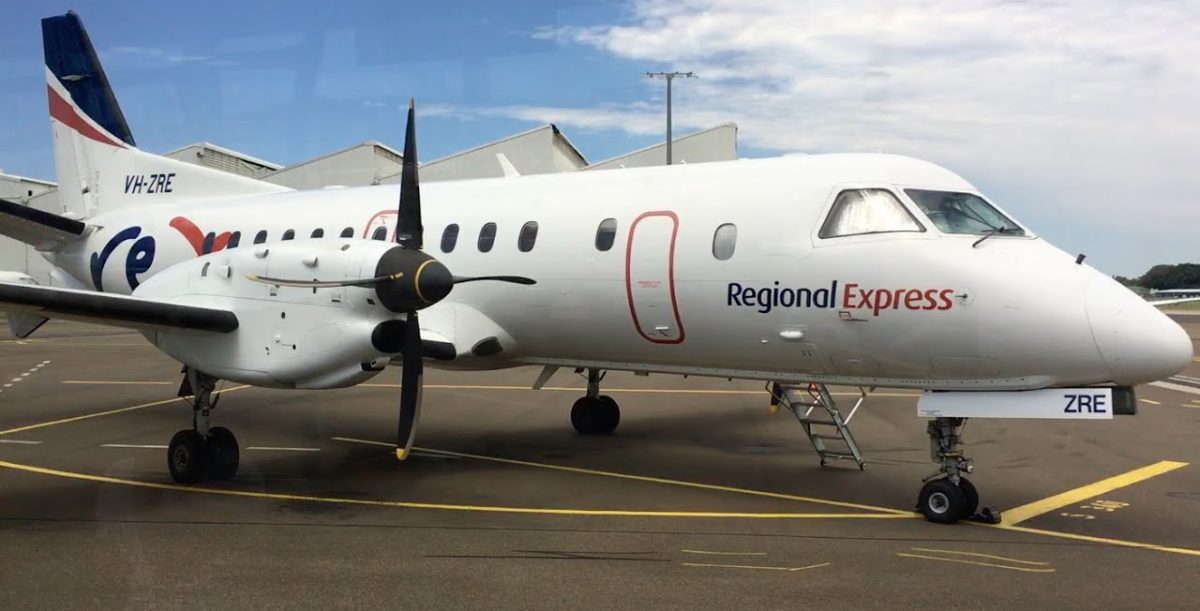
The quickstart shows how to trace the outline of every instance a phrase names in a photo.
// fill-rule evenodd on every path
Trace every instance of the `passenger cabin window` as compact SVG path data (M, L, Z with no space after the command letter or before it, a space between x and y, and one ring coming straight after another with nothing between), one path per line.
M495 239L497 227L494 222L488 222L481 229L478 240L478 248L480 252L489 252L493 247Z
M615 218L606 218L598 226L595 238L595 245L596 249L603 252L611 249L615 240L617 225Z
M260 230L255 236L253 243L256 244L260 244L264 243L267 239L268 234L266 230Z
M904 191L939 230L946 233L979 235L988 234L1015 236L1025 236L1025 232L1013 221L1000 212L980 196L970 193L912 189Z
M354 235L354 231L352 227L346 227L340 232L340 237L345 238L352 238Z
M530 252L533 248L535 244L538 231L538 223L535 221L529 221L522 226L518 238L518 250L521 252Z
M440 245L442 253L449 253L453 251L455 247L459 233L459 224L450 224L444 229Z
M240 231L235 231L231 233L231 234L227 242L226 248L229 249L237 248L240 243L241 234Z
M291 229L287 229L283 234L281 240L285 241L294 239L295 235L295 231Z
M726 223L721 225L715 230L713 238L712 251L714 257L719 260L726 260L732 257L736 246L737 233L737 229L735 225L730 223Z
M314 229L310 235L311 238L321 238L324 236L324 232L323 228Z
M376 228L372 234L371 239L375 240L382 241L386 240L387 232L387 228L382 226Z
M839 193L819 233L819 238L827 238L890 232L923 232L924 229L892 193L885 189L852 189Z

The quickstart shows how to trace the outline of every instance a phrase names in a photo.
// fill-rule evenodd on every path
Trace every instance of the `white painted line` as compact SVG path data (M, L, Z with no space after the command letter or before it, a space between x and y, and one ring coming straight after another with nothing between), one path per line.
M246 450L271 451L287 451L310 452L320 452L319 448L284 447L276 447L255 446L251 447L247 447Z
M9 381L15 383L21 381L21 377L17 377L12 379Z
M42 441L25 440L7 439L0 439L0 443L14 444L27 445L37 445L43 443Z
M1154 405L1161 405L1161 402L1156 401L1142 398L1144 399L1140 399L1140 401L1146 403Z
M29 376L30 374L30 372L28 371L20 374L20 378L24 378Z
M5 388L9 388L13 386L13 384L11 383L7 383L2 386Z
M101 444L100 447L115 448L151 449L168 449L167 445L137 444Z
M1168 382L1157 381L1155 382L1151 382L1150 385L1170 390L1196 395L1200 395L1200 388L1185 386Z

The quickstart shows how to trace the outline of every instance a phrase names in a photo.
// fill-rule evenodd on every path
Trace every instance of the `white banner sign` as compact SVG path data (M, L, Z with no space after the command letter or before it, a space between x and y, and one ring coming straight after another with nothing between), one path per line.
M1112 388L1077 388L1072 389L1045 389L1029 391L981 392L928 392L922 395L917 402L918 416L923 418L946 417L991 418L1062 419L1111 419L1113 415Z

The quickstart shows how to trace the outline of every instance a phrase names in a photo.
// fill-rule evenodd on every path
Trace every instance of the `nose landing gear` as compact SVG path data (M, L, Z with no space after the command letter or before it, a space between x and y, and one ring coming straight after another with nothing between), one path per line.
M939 470L925 478L918 497L917 509L927 520L937 523L949 524L965 519L989 523L1000 523L1000 515L987 508L979 509L979 495L973 484L961 474L973 472L973 463L963 455L961 438L966 418L939 417L929 422L927 428L931 444L931 460L939 465Z
M200 483L206 479L225 480L233 478L237 471L239 463L239 447L233 433L224 427L210 427L209 422L210 411L216 406L213 396L217 378L189 368L185 368L183 381L180 388L180 396L192 396L193 428L179 431L172 438L168 447L167 456L168 467L173 479L182 484Z

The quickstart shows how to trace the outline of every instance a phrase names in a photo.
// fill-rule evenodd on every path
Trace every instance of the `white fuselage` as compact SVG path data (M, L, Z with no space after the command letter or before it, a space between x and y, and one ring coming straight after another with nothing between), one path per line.
M483 313L513 339L500 364L546 364L782 380L943 389L1014 389L1147 381L1170 373L1191 345L1177 325L1102 274L1035 236L993 236L974 246L980 236L943 234L902 193L908 187L977 192L970 184L938 166L907 158L881 155L824 155L666 167L423 184L425 249L458 275L516 274L537 280L535 287L480 282L460 286L429 311L461 305ZM398 187L382 186L268 194L229 199L156 204L149 194L145 206L123 209L88 219L101 228L78 245L49 256L52 262L92 289L124 293L175 264L197 257L208 232L217 248L225 243L224 232L240 232L239 249L253 248L255 234L266 230L268 247L290 231L301 241L319 229L332 241L348 226L357 239L370 238L379 225L394 229ZM845 188L893 189L925 230L821 239L817 232L836 194ZM714 233L723 223L736 225L736 244L731 258L714 257ZM597 249L597 228L606 218L616 220L616 238L610 250ZM518 250L518 232L530 221L537 223L536 241L528 253ZM477 244L484 223L496 223L494 247L482 253ZM442 232L453 223L460 227L455 249L442 252Z

